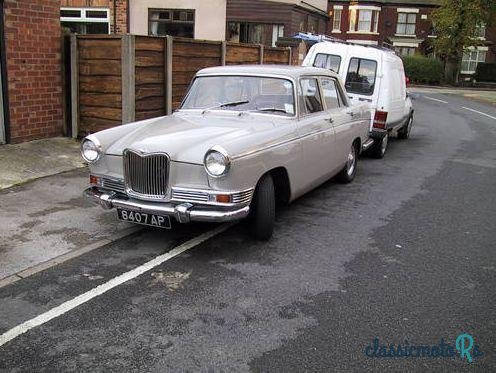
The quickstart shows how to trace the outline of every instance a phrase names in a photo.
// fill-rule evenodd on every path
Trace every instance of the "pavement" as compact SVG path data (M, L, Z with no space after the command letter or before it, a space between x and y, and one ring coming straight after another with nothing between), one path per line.
M355 181L347 186L330 181L284 208L278 210L274 238L264 244L250 239L243 224L228 226L193 224L176 226L170 232L154 229L141 230L0 288L0 369L2 371L250 371L255 372L404 371L495 371L496 299L496 257L494 253L496 210L496 108L458 96L427 91L414 91L415 121L410 140L392 142L384 160L361 158ZM441 357L395 358L366 356L367 346L373 346L375 337L388 348L391 343L413 346L439 345L441 340L455 348L456 338L464 333L471 335L482 354L469 363L466 359ZM114 220L113 212L101 212Z
M13 145L0 146L0 286L4 285L28 276L44 268L66 260L91 249L108 243L112 240L139 229L126 223L116 223L113 216L103 213L102 209L84 200L82 193L88 183L88 171L80 155L78 141L66 138L54 138Z
M472 100L491 105L496 106L496 90L492 89L484 89L452 88L429 86L413 86L408 88L408 92L426 92L438 94L460 96Z

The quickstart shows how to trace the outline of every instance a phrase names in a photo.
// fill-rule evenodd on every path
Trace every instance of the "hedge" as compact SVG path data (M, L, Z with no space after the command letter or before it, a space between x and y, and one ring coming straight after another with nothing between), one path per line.
M496 82L496 64L494 63L478 63L474 77L475 81L480 82Z
M410 79L411 82L416 83L439 84L441 82L444 75L444 68L442 63L435 59L418 55L402 57L406 76Z

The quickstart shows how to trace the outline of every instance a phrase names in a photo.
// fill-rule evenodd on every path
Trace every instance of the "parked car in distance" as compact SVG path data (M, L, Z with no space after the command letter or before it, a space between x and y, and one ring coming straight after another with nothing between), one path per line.
M382 158L386 152L389 136L396 136L401 139L405 139L409 137L413 121L414 111L406 90L406 80L402 60L393 51L372 46L365 46L335 41L324 41L313 45L310 49L303 63L304 66L314 66L328 69L338 74L342 79L349 98L354 103L369 103L371 111L370 136L374 141L369 150L372 155L377 158Z
M311 67L251 65L207 68L197 73L179 110L171 115L115 127L87 136L81 144L82 154L90 167L90 187L84 191L86 196L106 209L116 208L119 220L159 227L170 228L171 218L182 224L192 221L221 222L249 218L252 231L256 238L265 240L271 237L274 226L276 201L288 203L335 175L343 182L351 182L357 170L357 158L368 137L369 110L366 105L351 106L335 73Z

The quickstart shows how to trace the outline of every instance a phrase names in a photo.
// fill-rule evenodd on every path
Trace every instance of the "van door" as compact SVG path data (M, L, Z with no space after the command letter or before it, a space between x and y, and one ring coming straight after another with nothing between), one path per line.
M375 60L356 57L350 57L345 80L345 86L349 99L354 103L367 102L375 106L374 93L378 85L377 74L378 76L378 62Z
M402 123L404 118L404 112L406 93L405 88L405 83L404 72L400 68L399 64L395 62L393 63L388 63L389 69L388 73L390 77L390 94L391 100L388 106L388 117L387 119L388 127L395 127Z

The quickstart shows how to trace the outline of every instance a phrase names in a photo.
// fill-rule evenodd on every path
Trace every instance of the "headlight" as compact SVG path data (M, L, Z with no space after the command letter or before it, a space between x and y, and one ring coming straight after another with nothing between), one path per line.
M92 163L96 162L100 157L101 155L101 150L100 146L97 142L87 138L85 139L84 139L81 145L81 152L82 156L87 162Z
M204 161L204 165L206 170L209 175L215 177L219 177L224 175L228 172L230 165L230 160L228 155L225 150L218 146L215 146L205 153Z

